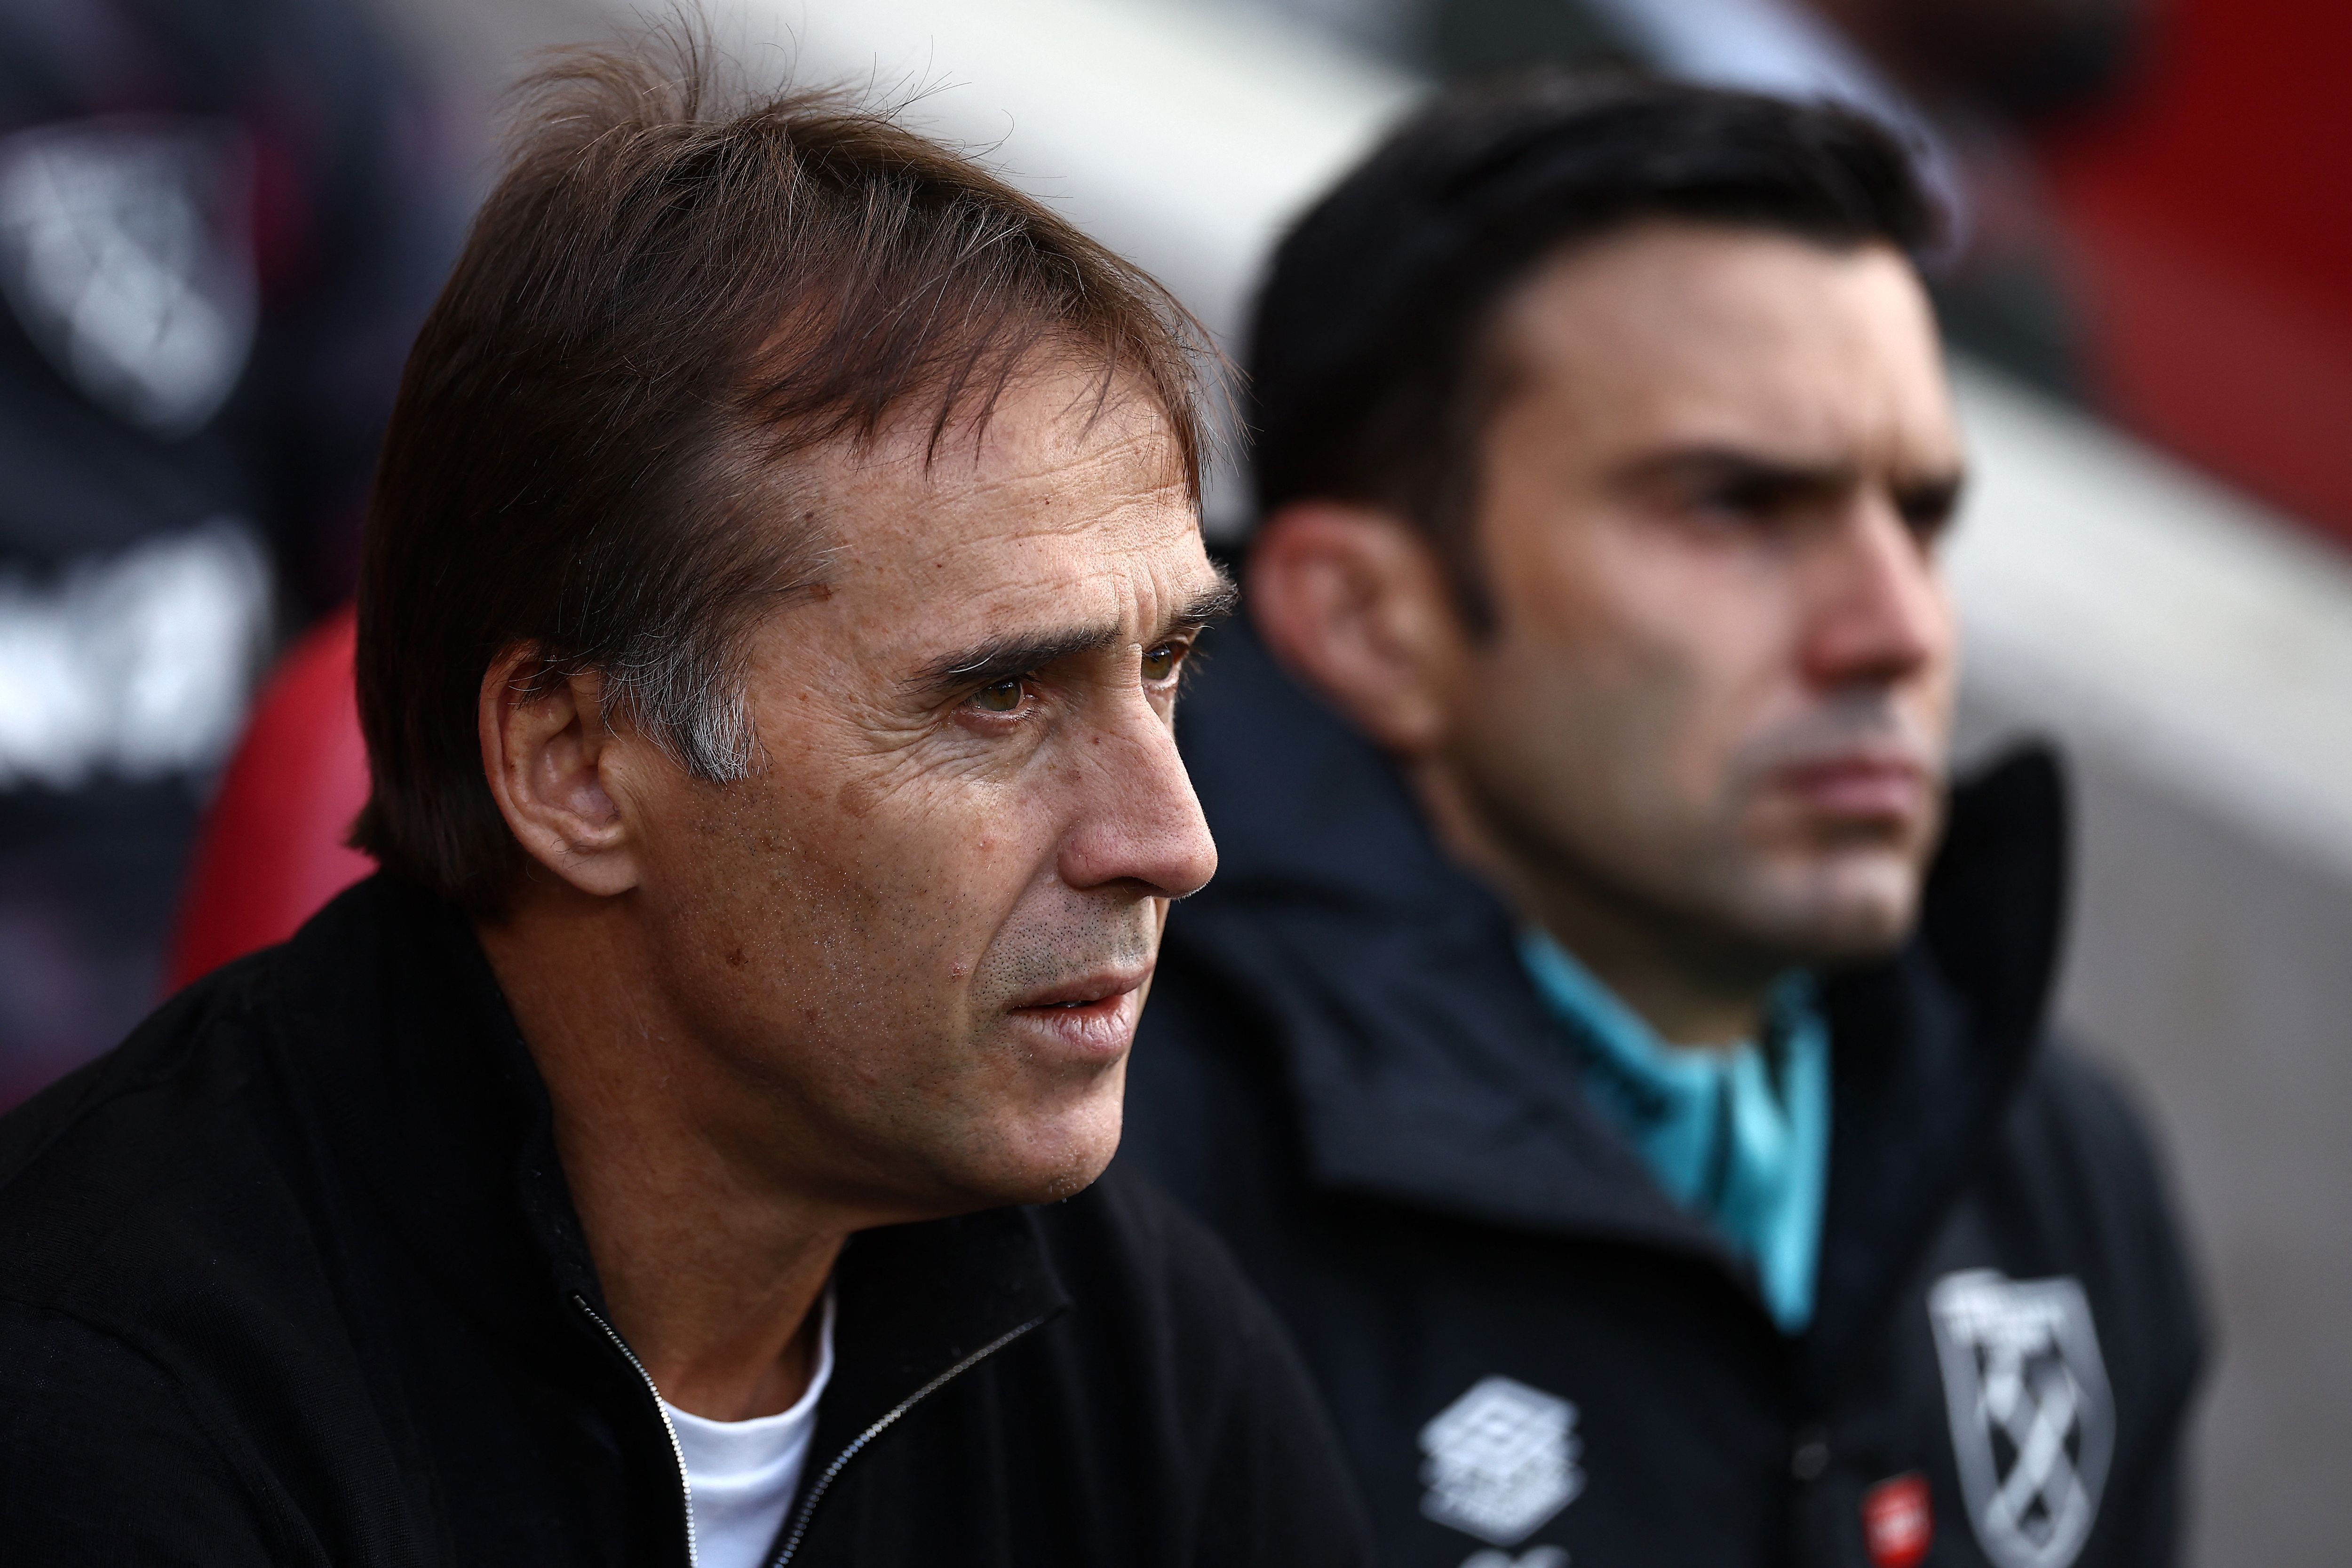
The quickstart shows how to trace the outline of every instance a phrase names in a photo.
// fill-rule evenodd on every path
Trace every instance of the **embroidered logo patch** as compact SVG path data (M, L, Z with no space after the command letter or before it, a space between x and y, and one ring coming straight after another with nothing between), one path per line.
M2077 1558L2095 1521L2112 1452L2114 1407L2087 1300L2075 1279L2015 1281L1991 1270L1946 1275L1929 1293L1929 1312L1941 1365L1957 1465L1973 1531L1998 1568L2067 1568Z
M1421 1505L1425 1517L1497 1546L1513 1546L1550 1519L1581 1492L1584 1477L1577 1462L1581 1445L1574 1431L1578 1412L1574 1404L1505 1376L1484 1377L1427 1424L1418 1437L1426 1458L1420 1474L1427 1489Z

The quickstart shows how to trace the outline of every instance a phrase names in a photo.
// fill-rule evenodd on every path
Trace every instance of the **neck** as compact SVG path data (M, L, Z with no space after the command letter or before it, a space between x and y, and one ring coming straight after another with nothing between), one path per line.
M1622 892L1558 855L1518 852L1487 823L1451 772L1431 764L1410 772L1415 790L1440 841L1455 859L1495 888L1523 919L1538 925L1572 955L1670 1046L1706 1048L1760 1037L1771 988L1782 965L1681 917Z
M1696 954L1671 923L1646 918L1649 912L1629 908L1565 879L1534 878L1517 901L1523 912L1572 954L1670 1046L1706 1048L1761 1037L1773 973L1748 964L1707 962L1706 954Z
M551 1097L557 1147L614 1324L672 1406L719 1420L741 1419L787 1409L805 1391L814 1365L822 1292L856 1217L780 1187L750 1160L733 1155L727 1128L742 1116L746 1097L670 1010L625 901L527 886L507 915L477 930Z

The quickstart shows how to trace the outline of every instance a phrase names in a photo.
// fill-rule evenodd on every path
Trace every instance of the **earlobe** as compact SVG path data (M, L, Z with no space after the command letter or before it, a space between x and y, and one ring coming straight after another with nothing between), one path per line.
M606 723L602 676L590 671L544 684L529 679L539 655L533 647L509 649L485 674L478 705L478 724L486 779L509 829L531 858L582 892L607 897L635 887L638 873L636 835L614 782L615 738Z
M1462 627L1444 576L1422 534L1408 522L1373 508L1313 501L1286 507L1266 520L1253 546L1246 575L1251 616L1277 660L1383 748L1405 756L1418 755L1441 743L1463 653Z

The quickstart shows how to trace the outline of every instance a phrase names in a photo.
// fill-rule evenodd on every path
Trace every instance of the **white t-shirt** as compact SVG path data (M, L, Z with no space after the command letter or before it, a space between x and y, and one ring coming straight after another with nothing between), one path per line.
M795 1497L813 1437L820 1400L834 1367L835 1303L830 1287L824 1298L814 1369L804 1395L792 1406L780 1414L732 1422L705 1418L663 1403L683 1454L687 1472L698 1568L761 1568Z

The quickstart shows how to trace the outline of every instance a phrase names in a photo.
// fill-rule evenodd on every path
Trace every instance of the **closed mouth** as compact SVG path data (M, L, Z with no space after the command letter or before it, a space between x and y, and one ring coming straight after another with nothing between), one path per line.
M1148 968L1095 974L1037 992L1013 1005L1013 1010L1048 1013L1115 1009L1130 994L1139 989L1150 974Z

